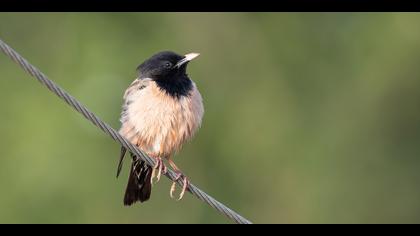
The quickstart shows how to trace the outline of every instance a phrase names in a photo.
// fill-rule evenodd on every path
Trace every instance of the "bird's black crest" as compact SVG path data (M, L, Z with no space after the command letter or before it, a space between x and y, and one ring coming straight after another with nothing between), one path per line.
M174 66L185 57L170 51L164 51L156 54L151 57L138 66L137 69L139 73L139 78L149 78L155 81L158 86L164 91L170 95L174 97L178 98L182 96L188 96L193 87L192 82L187 75L186 70L187 63L179 67Z

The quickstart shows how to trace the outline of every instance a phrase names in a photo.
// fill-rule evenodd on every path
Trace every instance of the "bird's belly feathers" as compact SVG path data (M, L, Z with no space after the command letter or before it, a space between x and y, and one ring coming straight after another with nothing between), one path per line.
M203 114L202 98L195 85L189 96L182 96L178 99L167 94L160 89L153 83L133 94L132 102L127 107L126 121L124 122L120 132L133 143L137 145L150 155L166 157L172 154L180 149L183 143L190 139L198 129L200 127Z

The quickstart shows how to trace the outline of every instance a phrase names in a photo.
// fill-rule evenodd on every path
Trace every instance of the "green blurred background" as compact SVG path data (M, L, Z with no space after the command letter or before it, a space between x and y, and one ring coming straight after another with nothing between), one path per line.
M170 49L179 53L200 52L201 56L189 66L189 73L203 95L206 112L200 132L175 158L176 162L199 187L256 223L420 223L420 14L410 13L130 13L0 13L0 37L109 124L118 129L123 92L136 76L135 68L145 59L158 51ZM181 202L169 198L170 181L165 178L154 187L151 201L126 208L122 203L128 172L127 161L120 179L115 178L119 146L26 74L6 57L0 54L0 223L230 223L226 218L188 194Z

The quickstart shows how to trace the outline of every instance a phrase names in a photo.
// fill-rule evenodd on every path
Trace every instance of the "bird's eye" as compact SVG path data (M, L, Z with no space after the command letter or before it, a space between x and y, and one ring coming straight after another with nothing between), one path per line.
M172 63L168 62L165 63L165 68L171 68L172 67Z

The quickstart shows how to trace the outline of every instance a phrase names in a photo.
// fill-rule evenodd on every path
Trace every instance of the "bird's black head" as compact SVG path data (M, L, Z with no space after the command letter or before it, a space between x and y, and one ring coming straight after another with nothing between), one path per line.
M186 68L189 61L190 61L200 54L194 53L187 54L184 56L182 56L170 51L164 51L156 54L139 65L137 69L139 73L139 78L149 78L153 80L157 83L159 87L169 94L178 97L184 95L188 95L188 92L192 89L192 84L186 72Z

